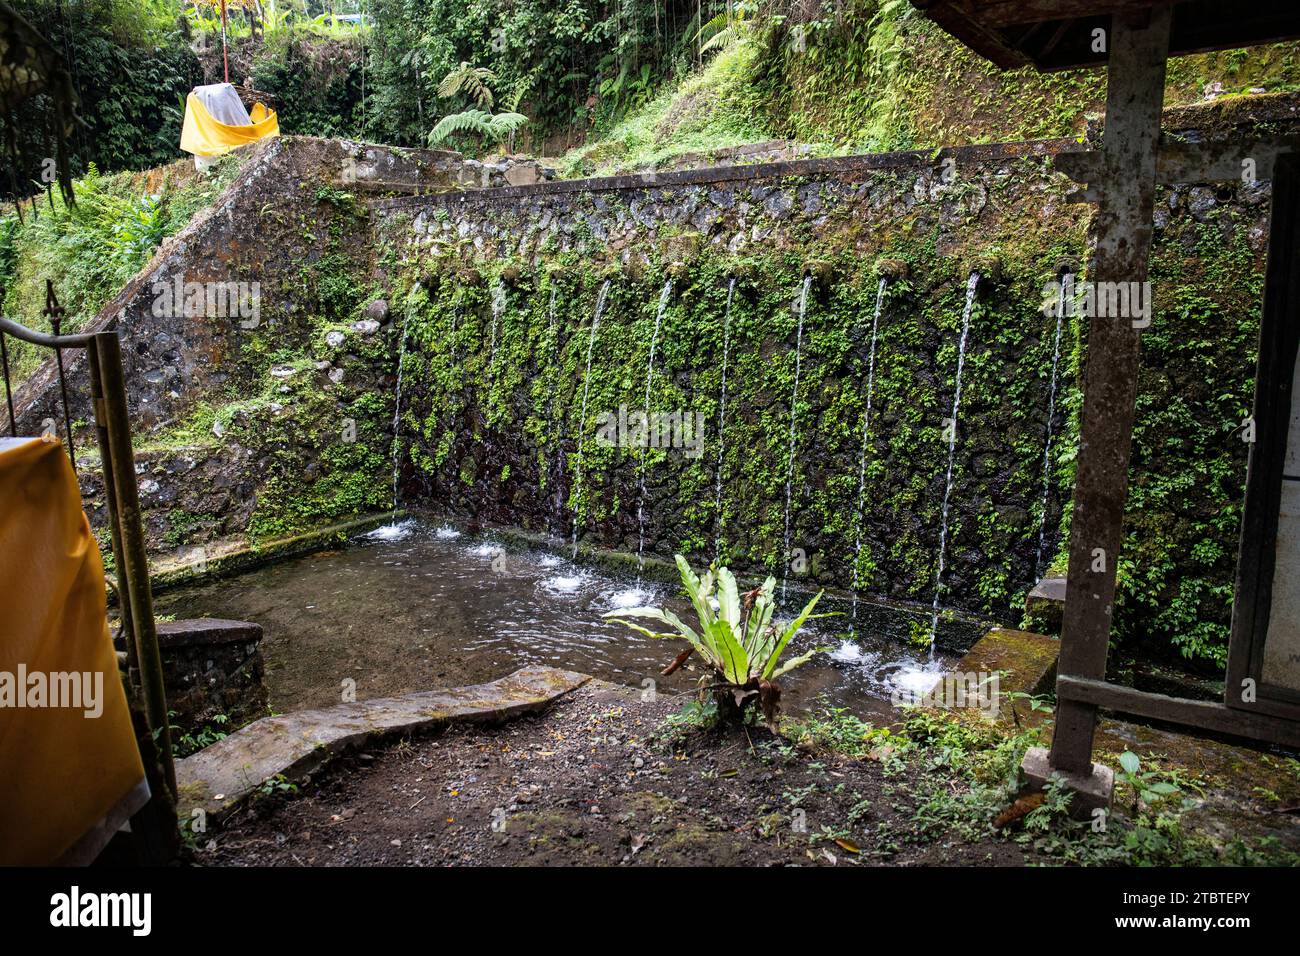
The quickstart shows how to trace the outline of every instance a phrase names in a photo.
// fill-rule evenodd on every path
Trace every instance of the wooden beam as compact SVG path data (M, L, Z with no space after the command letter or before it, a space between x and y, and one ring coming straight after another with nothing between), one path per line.
M1101 680L1105 673L1123 528L1137 384L1140 333L1127 317L1092 318L1089 336L1059 668L1062 675ZM1105 165L1101 199L1094 222L1094 258L1089 273L1092 282L1143 283L1147 277L1156 184L1156 168L1171 16L1168 7L1129 17L1116 17L1112 33L1102 154ZM1058 709L1051 755L1052 766L1070 774L1090 771L1096 707L1067 699Z
M988 27L1002 28L1023 24L1140 11L1144 8L1168 7L1172 0L975 0L968 5L973 8L972 15L982 24Z
M1101 707L1120 713L1194 727L1209 731L1274 743L1289 747L1300 747L1300 722L1233 708L1217 701L1201 701L1177 698L1095 680L1061 675L1057 682L1058 703L1066 701L1095 708Z

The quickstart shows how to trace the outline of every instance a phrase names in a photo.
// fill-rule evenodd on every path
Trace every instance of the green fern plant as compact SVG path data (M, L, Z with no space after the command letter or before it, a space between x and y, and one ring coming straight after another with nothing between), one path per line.
M513 139L514 134L529 122L529 117L515 111L527 87L516 90L509 104L514 108L496 113L490 112L495 99L489 85L496 82L496 74L487 68L473 66L464 60L458 67L447 74L440 83L437 91L440 98L467 97L475 104L469 108L443 117L427 135L428 146L436 146L455 136L474 135L486 142L497 144Z
M490 109L495 101L489 84L496 84L497 76L491 69L484 67L476 67L467 61L463 61L444 77L437 88L438 97L446 99L462 95L472 99L479 108Z
M518 113L508 112L493 114L481 109L470 109L462 112L446 116L438 122L428 136L429 146L435 146L455 135L475 134L486 141L499 143L507 139L528 122L528 117Z
M823 592L816 594L795 618L782 627L773 622L775 578L769 576L761 586L741 595L733 573L725 567L708 571L701 580L680 554L675 558L684 587L698 619L698 629L688 625L669 609L642 607L613 611L603 615L652 638L685 638L690 645L664 672L666 677L695 652L713 669L720 682L714 687L720 713L742 719L745 708L756 700L769 724L774 723L779 711L780 692L776 679L802 665L825 648L816 648L781 664L780 659L790 641L810 618L829 616L812 614ZM630 621L629 617L658 621L675 629L670 632L655 632Z

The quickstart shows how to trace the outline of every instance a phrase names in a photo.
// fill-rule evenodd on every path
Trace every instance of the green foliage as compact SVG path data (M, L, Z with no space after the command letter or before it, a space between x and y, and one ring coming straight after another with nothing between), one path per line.
M15 215L0 216L0 284L6 291L0 305L8 316L33 327L44 328L45 280L52 280L61 305L67 310L63 331L72 333L83 327L147 263L162 240L182 230L197 213L221 193L240 168L241 159L236 154L223 159L209 176L198 176L190 163L173 164L156 177L157 192L147 192L144 181L130 174L101 175L93 162L85 176L74 183L76 205L68 206L56 192L48 201L42 198L34 215L29 211L21 225ZM21 381L44 356L40 349L11 340L10 356L16 381Z
M460 70L463 63L475 64L481 78L490 74L496 96L514 112L529 114L535 149L551 136L585 129L593 122L606 127L652 97L666 77L685 75L696 53L697 16L706 21L726 8L722 0L708 2L629 0L610 5L587 0L376 0L373 7L375 25L371 38L372 90L367 132L386 142L422 144L431 124L441 78ZM488 103L472 101L480 109Z
M528 122L528 118L519 113L507 112L493 114L481 109L471 109L446 116L430 131L428 141L430 146L437 146L453 136L474 135L487 142L498 144L509 138Z
M12 7L41 30L55 48L72 52L71 81L79 102L78 115L86 122L69 136L73 176L86 172L92 162L104 172L158 166L180 156L177 99L202 80L197 59L172 31L173 7L164 0L87 0L73 4L44 0L15 0ZM35 159L35 166L13 170L18 192L25 195L42 188L40 158L53 155L44 118L51 109L49 98L42 93L18 108L12 130L21 156ZM0 181L0 195L11 193L15 184L6 174ZM0 137L9 134L0 119Z
M231 719L225 714L217 714L212 717L210 722L198 730L182 733L180 727L171 725L173 756L177 759L189 756L228 736L230 732L226 729ZM175 717L175 711L169 711L169 718Z
M822 592L813 597L795 618L780 628L773 620L775 579L769 576L760 587L741 596L734 575L725 567L709 570L701 580L681 555L675 557L684 588L697 615L697 629L689 626L668 609L641 607L612 611L604 615L652 638L684 637L695 651L718 675L723 683L736 691L759 696L770 721L775 715L775 707L766 705L767 684L803 664L822 649L815 649L780 664L780 658L790 640L810 618ZM656 621L674 627L674 632L654 632L625 619L630 617Z

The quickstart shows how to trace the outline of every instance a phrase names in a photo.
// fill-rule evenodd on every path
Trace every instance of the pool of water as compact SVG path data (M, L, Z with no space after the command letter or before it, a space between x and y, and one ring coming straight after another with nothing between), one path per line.
M657 693L689 695L705 672L689 665L666 679L659 673L685 645L683 641L650 639L601 616L608 611L644 604L671 607L690 623L689 605L678 588L648 580L639 587L634 577L572 562L561 554L503 543L490 535L472 535L414 518L367 534L341 550L317 553L228 578L160 594L157 611L181 618L210 616L252 621L263 626L268 691L273 710L287 712L339 703L346 681L354 681L357 700L494 680L528 663L575 670L637 688L653 679ZM846 638L847 616L813 621L792 643L794 653L821 645L829 650L781 679L784 709L792 713L824 702L863 713L884 713L893 688L925 687L927 675L952 667L953 655L912 649L896 638L910 623L876 607L872 615L860 615L853 641ZM791 591L790 604L805 599Z

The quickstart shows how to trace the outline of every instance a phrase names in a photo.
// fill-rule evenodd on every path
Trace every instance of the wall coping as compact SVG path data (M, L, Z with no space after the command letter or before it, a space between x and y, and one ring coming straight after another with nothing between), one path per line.
M190 647L261 641L263 634L262 626L255 623L217 618L201 618L158 623L157 634L160 647L165 650Z
M962 164L986 165L1020 159L1049 157L1078 146L1077 140L1069 138L951 147L928 151L900 151L740 165L720 165L699 169L629 174L613 176L551 181L521 186L499 186L379 200L371 207L381 212L398 211L437 203L494 200L577 193L607 192L691 185L703 185L771 178L939 167L948 157Z

